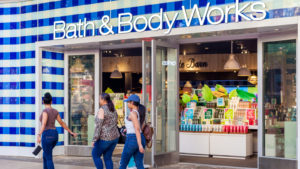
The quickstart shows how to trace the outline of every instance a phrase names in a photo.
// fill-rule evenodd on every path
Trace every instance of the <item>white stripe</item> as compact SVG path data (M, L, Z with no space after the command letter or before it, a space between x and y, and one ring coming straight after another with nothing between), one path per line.
M12 135L6 134L2 134L4 135L0 135L0 142L20 142L20 135L16 135L10 134Z
M26 46L26 51L34 51L35 49L35 44L33 43L29 43L24 45L27 45L25 46L16 44L16 45L9 44L7 45L2 45L2 51L0 52L19 52L20 50L20 46L22 46L21 49L22 47L25 48Z
M20 90L16 89L18 90L0 90L0 97L35 97L35 89L24 89Z
M12 67L27 66L35 66L35 60L31 58L27 59L25 59L19 60L20 59L12 60L0 60L0 65L3 64L2 67Z
M63 60L59 60L47 59L42 59L42 66L56 67L60 68L64 68L64 61Z
M47 90L43 89L42 92L42 93L46 93L47 92L51 93L52 97L64 97L64 91L62 90L51 90L53 89Z
M31 105L22 105L21 107L17 105L0 105L0 108L1 112L35 112L35 105L33 104Z
M35 135L20 135L20 142L33 143L35 142Z
M53 81L58 82L64 82L64 75L55 75L47 74L43 74L42 77L42 81L55 82Z
M0 122L0 126L3 127L35 127L35 120L21 119L22 120L16 119L18 120L12 119L8 119L2 120L1 118Z
M21 75L17 74L15 75L0 75L0 78L2 82L16 82L25 81L23 82L30 81L35 81L35 75L33 74L23 74Z

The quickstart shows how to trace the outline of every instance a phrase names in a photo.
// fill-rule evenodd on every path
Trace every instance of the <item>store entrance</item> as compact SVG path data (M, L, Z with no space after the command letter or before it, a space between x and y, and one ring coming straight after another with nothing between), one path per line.
M130 47L121 47L113 46L101 50L100 91L102 92L109 93L114 103L118 113L118 127L124 126L124 119L129 112L124 100L132 94L140 95L141 102L146 108L146 120L151 123L155 131L153 138L152 147L146 149L145 158L145 164L152 166L158 166L179 162L178 149L178 110L179 106L176 106L178 101L178 69L177 65L178 61L178 46L160 41L152 40L142 42L140 46ZM120 156L123 149L123 144L121 141L114 154ZM164 158L169 160L163 160Z
M189 43L180 45L180 59L179 63L180 79L180 119L179 148L181 156L181 162L189 162L205 164L221 165L256 168L257 166L257 131L258 127L257 90L257 39L251 39L247 40L240 40L205 43Z

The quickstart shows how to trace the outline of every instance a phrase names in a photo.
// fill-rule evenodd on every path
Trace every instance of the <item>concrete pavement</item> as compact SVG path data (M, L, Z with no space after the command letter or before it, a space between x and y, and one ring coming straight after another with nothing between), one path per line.
M39 169L43 168L42 160L40 159L31 158L25 157L8 157L0 156L0 168L3 169ZM95 169L93 162L91 158L92 157L79 157L61 156L58 156L54 157L55 168L58 169ZM158 168L161 169L249 169L251 168L237 167L229 167L223 166L196 164L183 163L179 163L179 164L161 167ZM114 168L118 169L120 158L116 157L113 158L114 164Z

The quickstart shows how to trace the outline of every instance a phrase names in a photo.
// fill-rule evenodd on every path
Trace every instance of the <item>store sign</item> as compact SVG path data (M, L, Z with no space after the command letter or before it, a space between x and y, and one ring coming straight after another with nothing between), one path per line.
M195 58L191 58L189 59L185 62L184 63L181 59L179 63L179 68L182 69L195 69L208 67L208 62L200 62L195 60Z
M178 18L183 18L185 22L186 28L191 26L192 19L197 18L200 26L204 25L205 21L212 25L215 25L223 23L228 23L229 17L230 12L234 11L235 22L240 22L242 19L248 21L256 21L265 19L266 15L266 9L265 3L261 2L252 2L244 3L241 5L239 4L239 0L236 0L234 5L228 5L224 7L218 6L211 6L209 1L203 11L199 9L198 5L194 5L191 12L187 12L184 6L182 6L182 10L174 13L172 16L169 15L161 9L159 13L152 15L148 18L142 15L134 18L132 13L122 13L118 15L117 25L118 31L116 32L110 22L111 20L110 16L106 15L102 17L101 21L87 21L86 18L82 21L81 18L77 24L72 23L67 25L65 21L54 21L53 34L54 39L62 39L66 38L69 39L86 37L87 35L88 27L92 28L91 30L92 36L95 36L96 31L98 31L100 35L105 35L122 34L132 32L144 32L148 28L153 31L159 30L163 30L163 24L166 23L167 27L165 34L169 34L174 26L175 22ZM217 18L218 19L212 20L213 13L219 16ZM248 11L246 15L246 11L249 7L250 11ZM138 26L139 24L143 24L143 27ZM125 31L123 28L126 26Z
M162 65L165 66L176 66L176 61L162 61Z

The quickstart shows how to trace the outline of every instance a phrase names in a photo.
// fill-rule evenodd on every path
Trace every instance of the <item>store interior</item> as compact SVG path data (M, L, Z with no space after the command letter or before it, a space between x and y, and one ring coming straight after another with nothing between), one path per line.
M248 159L256 156L257 150L257 49L257 39L226 41L206 43L189 43L180 45L179 56L179 76L180 82L179 101L180 112L178 121L180 125L179 128L179 148L180 154L187 156L228 157L241 159ZM142 50L139 46L138 48L133 48L106 50L102 50L102 61L101 65L102 77L102 91L110 94L114 103L119 116L118 125L123 126L126 109L123 101L132 93L142 96ZM71 143L77 145L89 145L93 132L93 128L88 124L93 123L94 103L90 102L94 96L94 89L93 84L94 78L94 62L87 54L86 58L78 58L75 56L69 59L70 87L72 87L70 101L71 110L73 109L71 117L72 129L82 134L76 139L71 138ZM226 139L229 144L227 149L218 151L223 143L218 142ZM79 89L76 78L81 78L84 82ZM163 140L157 140L157 149L162 148ZM82 101L78 101L81 105L76 105L76 98L79 99L78 95L84 96ZM234 140L245 143L238 145L241 147L234 147ZM211 143L204 140L212 140L216 136L217 142ZM241 150L232 154L230 148ZM150 121L150 109L147 109L148 118ZM149 89L146 87L147 92L151 93L151 85ZM76 113L76 109L80 110L81 112ZM226 63L229 67L225 69ZM216 149L216 153L211 151ZM257 160L252 160L254 164ZM147 108L152 106L146 105ZM240 66L237 68L233 66Z

